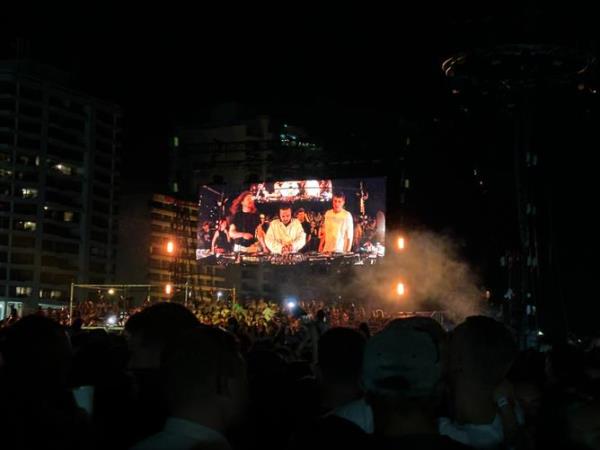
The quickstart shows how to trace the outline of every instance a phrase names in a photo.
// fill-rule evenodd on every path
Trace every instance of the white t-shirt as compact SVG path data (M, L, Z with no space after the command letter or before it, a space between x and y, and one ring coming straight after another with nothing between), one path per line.
M348 239L351 246L353 239L353 221L351 213L345 210L336 213L332 210L328 210L325 215L324 223L325 231L325 243L323 249L324 252L334 252L341 253L345 252L344 246L345 242L345 239Z
M333 410L332 414L350 421L357 425L366 433L371 434L374 432L374 426L373 413L370 406L364 397L341 406Z
M504 441L504 436L502 420L498 413L490 424L458 424L446 417L442 417L438 419L438 427L439 433L465 445L479 449L494 449L500 447ZM524 419L522 411L520 407L516 404L515 411L517 422L520 426L524 423Z
M231 450L230 445L223 435L216 431L196 423L180 418L172 417L168 418L162 431L149 437L135 445L129 450L161 450L165 449L182 450L190 450L200 448L208 448L218 450Z

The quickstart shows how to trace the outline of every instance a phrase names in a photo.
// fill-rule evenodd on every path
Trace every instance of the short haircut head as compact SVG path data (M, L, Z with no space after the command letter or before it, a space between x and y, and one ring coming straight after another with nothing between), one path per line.
M166 347L162 355L161 366L168 398L171 405L177 405L186 402L192 394L194 398L203 397L210 397L221 393L223 380L231 377L240 376L243 370L243 362L240 356L238 342L232 334L219 328L202 325L198 326L181 334Z
M484 386L493 387L500 383L506 375L512 364L517 353L517 346L509 330L501 323L493 319L482 316L473 316L467 318L464 322L455 328L450 337L450 358L462 365L463 374Z
M292 209L291 204L287 203L284 203L279 206L279 210L285 210Z
M329 330L324 333L319 340L318 345L318 360L319 366L325 378L341 381L355 381L360 378L363 360L363 356L366 340L362 334L350 328L337 327Z
M346 200L346 197L344 193L340 191L338 191L333 194L333 198L340 198L344 200Z
M21 319L7 329L5 333L2 352L5 373L10 379L26 385L34 383L31 387L37 389L43 386L54 387L66 384L66 377L71 364L71 350L68 338L64 328L52 319L37 315L30 315Z
M177 303L162 302L151 306L133 315L125 324L125 330L130 334L139 336L143 345L153 346L163 346L183 331L196 327L200 323L190 310Z

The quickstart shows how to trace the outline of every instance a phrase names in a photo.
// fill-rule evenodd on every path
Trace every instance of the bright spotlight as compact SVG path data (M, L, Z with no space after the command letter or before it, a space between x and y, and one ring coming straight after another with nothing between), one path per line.
M166 248L168 253L172 254L174 251L174 242L172 241L168 241Z
M397 284L396 291L399 296L403 296L405 293L405 287L404 283L400 282Z
M110 326L113 326L117 324L117 316L115 315L111 315L106 318L106 324Z
M108 291L109 296L110 295L114 295L115 294L115 290L112 288L111 287Z
M400 250L404 250L405 248L405 238L403 237L399 237L398 240L398 249Z
M165 294L170 295L172 292L172 284L169 283L165 285Z

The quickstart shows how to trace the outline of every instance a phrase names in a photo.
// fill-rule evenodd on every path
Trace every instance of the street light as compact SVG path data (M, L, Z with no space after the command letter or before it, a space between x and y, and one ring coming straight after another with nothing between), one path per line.
M115 294L115 290L112 288L111 287L108 291L109 296L110 295L114 295Z
M398 240L398 249L400 250L404 250L405 248L405 241L404 237L399 237Z
M166 248L167 252L167 253L171 254L174 253L175 246L173 241L168 241Z
M405 293L405 287L404 283L400 282L397 284L396 291L399 296L403 296Z

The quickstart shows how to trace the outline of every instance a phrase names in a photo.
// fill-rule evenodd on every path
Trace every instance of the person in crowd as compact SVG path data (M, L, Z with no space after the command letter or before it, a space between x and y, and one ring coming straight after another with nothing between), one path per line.
M199 322L192 312L180 304L164 302L153 305L132 316L124 326L130 354L129 369L132 374L137 394L132 406L133 410L131 420L132 440L139 440L160 430L166 418L166 406L164 397L162 393L160 366L162 354L167 345L181 333L199 326Z
M361 322L359 325L358 329L365 338L365 339L369 339L371 336L371 332L368 323L364 322Z
M475 448L492 448L504 445L516 445L519 438L519 420L517 416L514 392L506 377L517 354L517 347L508 329L502 324L490 318L481 316L474 316L468 318L453 330L449 343L448 376L450 395L450 417L441 417L439 425L440 432L456 441Z
M88 447L91 436L90 418L87 412L78 406L73 393L68 384L72 361L72 353L68 337L64 329L50 318L37 315L30 315L21 319L6 330L2 344L2 371L0 379L3 387L0 396L0 421L1 447L8 449L40 449L44 448L79 449Z
M363 397L363 393L360 381L362 365L362 356L364 351L365 341L364 337L356 331L349 328L337 327L328 330L321 336L318 342L318 362L316 368L317 376L321 389L321 406L324 411L333 411Z
M231 448L226 436L229 431L242 421L246 407L247 393L246 366L233 335L221 329L200 325L181 334L165 348L161 363L169 415L162 430L134 446L132 450L150 450L157 449L189 450L196 449L227 450Z
M367 341L363 364L363 381L366 392L367 400L373 410L374 430L370 448L381 449L403 448L408 449L440 449L467 448L462 445L439 433L437 425L437 412L442 399L443 389L442 377L443 365L441 350L430 332L397 320Z

